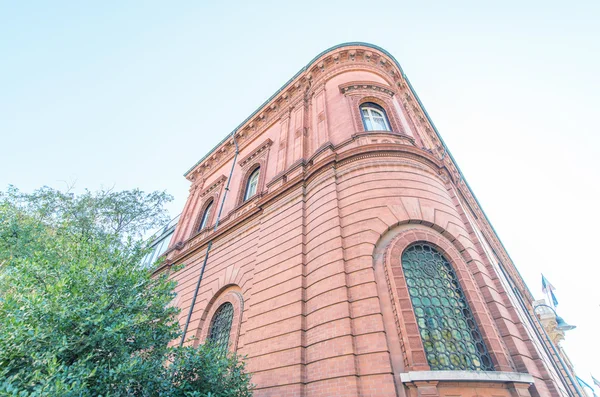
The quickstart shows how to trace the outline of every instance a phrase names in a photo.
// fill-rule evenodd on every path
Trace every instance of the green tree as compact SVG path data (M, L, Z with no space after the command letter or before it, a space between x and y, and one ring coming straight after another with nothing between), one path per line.
M174 283L163 276L153 277L139 265L148 250L141 236L167 221L164 203L173 199L164 192L144 193L138 190L118 192L108 190L78 195L45 188L28 195L10 186L0 197L0 396L203 396L244 397L252 395L252 385L241 360L233 355L224 357L211 346L189 347L169 347L169 342L182 335L177 320L178 309L169 305L174 296Z

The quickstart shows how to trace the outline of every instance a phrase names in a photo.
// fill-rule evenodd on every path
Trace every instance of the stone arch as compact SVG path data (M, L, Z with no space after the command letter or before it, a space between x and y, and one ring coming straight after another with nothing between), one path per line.
M239 286L234 284L229 284L222 288L213 297L208 304L201 317L200 324L195 336L196 337L195 346L206 341L212 320L216 312L223 304L228 302L232 304L234 311L229 340L228 351L234 352L237 350L244 307L243 295Z
M501 336L494 324L482 294L474 278L469 270L468 263L471 259L468 252L458 239L454 238L447 232L438 227L434 227L404 223L391 228L381 236L374 249L374 265L386 328L394 372L398 373L408 371L425 371L430 370L425 353L402 268L401 256L405 249L416 242L426 242L432 245L451 263L480 330L489 353L492 359L495 370L511 372L510 359L500 343Z

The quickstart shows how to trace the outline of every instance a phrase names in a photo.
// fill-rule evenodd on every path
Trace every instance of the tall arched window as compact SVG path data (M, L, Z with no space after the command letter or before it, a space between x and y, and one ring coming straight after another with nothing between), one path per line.
M432 370L493 370L492 362L479 330L454 271L449 262L431 245L424 243L418 243L407 248L402 255L402 266L428 362Z
M211 201L206 207L202 215L202 217L199 225L198 230L199 231L203 229L207 226L210 219L212 209L214 201L211 200Z
M260 173L260 167L255 170L252 173L249 177L247 181L246 186L244 197L244 201L248 200L256 194L257 190Z
M370 102L366 102L360 106L361 114L365 130L366 131L390 131L389 123L384 109L380 106Z
M228 348L232 324L234 309L232 303L226 302L218 308L213 317L210 327L207 340L224 353L226 353Z

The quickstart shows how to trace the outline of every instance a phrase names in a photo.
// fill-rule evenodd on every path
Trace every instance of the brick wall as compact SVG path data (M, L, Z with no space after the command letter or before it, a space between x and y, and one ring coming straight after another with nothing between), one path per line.
M187 336L197 338L186 343L200 343L206 338L212 315L220 304L227 301L234 304L234 320L229 347L245 357L259 396L394 396L427 395L478 396L554 395L555 382L547 372L548 364L539 355L510 298L510 293L498 279L497 258L492 258L482 245L491 244L496 252L504 252L497 239L483 242L481 236L491 230L483 218L465 214L480 212L443 150L397 67L386 53L365 46L348 46L326 53L307 67L235 132L240 149L231 181L226 180L233 161L233 141L227 140L187 174L191 184L190 193L163 270L174 264L186 264L184 269L169 275L177 281L177 304L182 308L181 323L185 321L209 240L214 241ZM533 387L497 382L471 384L444 382L401 384L400 373L429 369L401 270L400 257L403 249L414 241L427 241L438 247L452 263L491 354L496 371L529 373L536 379ZM393 131L364 132L358 106L367 100L378 103L387 112ZM230 188L218 230L196 230L202 210L211 199L219 207L228 182ZM261 174L257 195L246 202L242 201L247 174L259 166ZM514 267L507 261L508 273L516 274Z

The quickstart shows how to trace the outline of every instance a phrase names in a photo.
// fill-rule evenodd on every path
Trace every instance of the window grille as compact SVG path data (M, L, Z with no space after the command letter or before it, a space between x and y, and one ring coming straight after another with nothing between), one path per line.
M234 309L232 303L226 302L219 307L215 313L209 330L208 339L209 343L211 343L224 354L227 353L233 317Z
M428 362L432 370L493 370L492 362L479 330L454 271L448 261L435 249L429 244L420 243L411 246L402 253L402 266Z

